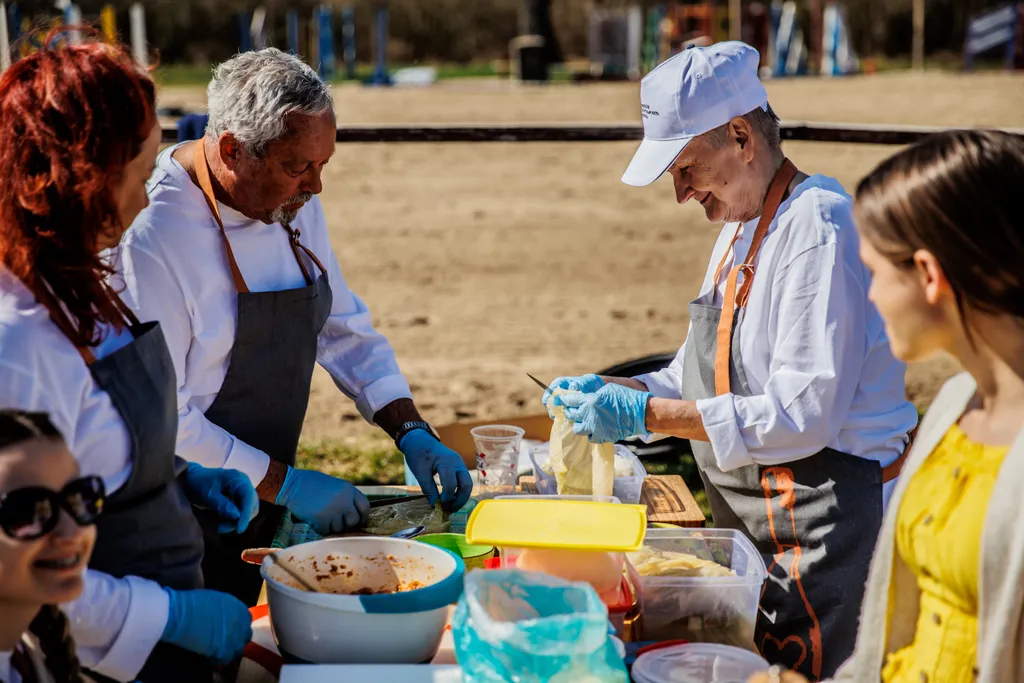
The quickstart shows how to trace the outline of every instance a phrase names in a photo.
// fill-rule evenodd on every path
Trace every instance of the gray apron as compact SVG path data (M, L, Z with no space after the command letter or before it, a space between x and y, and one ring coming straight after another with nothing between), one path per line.
M283 291L249 292L228 241L213 192L202 141L196 142L194 161L201 188L223 234L226 253L237 293L237 324L227 372L215 400L205 413L207 419L242 441L268 454L274 460L293 467L310 392L311 380L316 361L319 333L330 314L333 298L326 271L314 254L300 243L298 230L282 225L289 237L290 245L308 285ZM258 567L241 561L242 549L270 546L286 508L260 501L260 512L243 534L217 534L218 517L209 510L195 508L203 528L206 551L202 568L207 587L233 594L248 605L255 605L263 582ZM314 281L302 254L321 271Z
M97 525L97 539L89 567L119 577L137 575L178 591L203 588L200 564L203 554L203 536L179 479L187 464L175 455L177 432L176 384L173 364L158 322L140 323L125 309L135 340L97 361L89 349L80 349L96 383L110 398L130 434L132 471L125 485L109 497ZM213 680L214 664L200 655L165 643L158 643L137 678L145 683Z
M852 653L870 560L882 520L882 471L878 463L826 448L814 456L769 467L754 464L727 472L720 470L710 443L692 440L694 455L706 488L715 527L739 529L753 541L768 567L755 632L755 645L769 662L784 665L815 681L831 676ZM729 388L736 396L751 396L740 353L739 332L744 313L741 302L732 324L728 356L718 354L723 308L713 305L714 289L707 295L689 304L691 330L683 358L682 396L689 400L710 398L723 393L722 377L716 389L716 355L721 368L727 359ZM796 170L788 161L780 173L773 203L771 190L759 228L762 239ZM754 275L753 266L741 265L747 290ZM753 262L760 242L755 232L747 262ZM732 300L727 283L726 302Z

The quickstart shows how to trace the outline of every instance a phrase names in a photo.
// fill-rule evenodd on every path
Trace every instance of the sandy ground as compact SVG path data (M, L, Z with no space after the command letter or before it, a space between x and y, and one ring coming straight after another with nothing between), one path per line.
M539 392L525 376L527 371L544 378L595 370L650 353L673 351L681 344L687 325L687 304L699 287L718 228L707 224L699 206L676 206L669 179L640 190L618 182L634 148L631 143L523 144L373 144L340 146L325 175L323 201L336 251L349 283L371 306L379 330L390 338L425 417L438 424L460 419L488 419L538 411ZM891 74L835 80L775 81L767 85L774 109L786 120L1024 128L1024 77L997 73L966 75L930 72L923 75ZM516 88L503 83L458 81L423 90L373 90L354 86L337 88L339 121L351 123L434 123L638 121L638 86L629 84ZM362 442L375 437L325 373L317 369L303 438ZM893 148L789 142L785 150L803 171L836 176L849 189ZM908 395L923 406L953 369L950 362L937 361L909 368ZM202 89L164 89L161 104L202 108L205 100Z

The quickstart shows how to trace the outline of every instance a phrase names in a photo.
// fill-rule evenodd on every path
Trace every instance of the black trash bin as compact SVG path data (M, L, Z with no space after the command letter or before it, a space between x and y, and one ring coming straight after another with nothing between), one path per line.
M519 51L520 68L521 80L527 82L547 82L550 78L550 66L545 46L534 46L522 47Z

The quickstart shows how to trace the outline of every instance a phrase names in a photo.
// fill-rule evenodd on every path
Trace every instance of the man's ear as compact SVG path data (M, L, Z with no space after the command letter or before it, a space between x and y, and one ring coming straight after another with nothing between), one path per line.
M733 118L729 123L728 128L730 141L738 147L745 162L749 162L753 159L754 153L752 141L753 139L753 132L749 122L743 116Z
M218 145L220 157L223 164L230 170L234 170L237 166L243 153L242 146L232 133L228 132L223 132L218 139Z

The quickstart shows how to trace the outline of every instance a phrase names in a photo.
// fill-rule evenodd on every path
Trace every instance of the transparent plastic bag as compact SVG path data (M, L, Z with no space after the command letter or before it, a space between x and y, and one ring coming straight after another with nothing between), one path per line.
M541 683L627 683L628 678L624 664L610 639L607 609L590 584L569 582L539 573L510 570L494 570L467 574L465 582L465 591L456 608L452 622L455 649L466 683Z
M557 484L557 494L562 495L588 495L609 496L613 494L615 472L614 444L591 444L587 437L576 435L573 431L572 422L566 418L564 408L555 406L551 409L554 414L553 424L550 435L550 455L548 465L554 474ZM554 393L558 395L561 391L556 389Z

